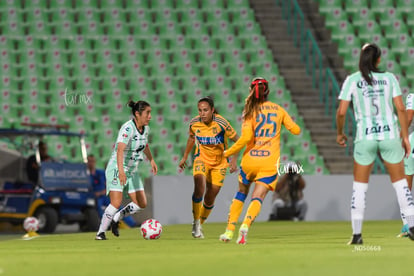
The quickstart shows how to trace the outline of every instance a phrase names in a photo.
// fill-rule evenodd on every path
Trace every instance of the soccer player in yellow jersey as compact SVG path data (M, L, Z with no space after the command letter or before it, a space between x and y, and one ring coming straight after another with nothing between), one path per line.
M204 238L201 225L208 217L214 205L214 201L222 186L229 163L227 158L223 157L223 152L227 147L227 139L231 139L235 142L239 138L236 132L227 120L215 112L214 101L208 97L204 97L198 101L198 109L199 115L193 118L190 123L189 130L189 136L184 154L179 164L179 166L183 169L187 166L186 161L195 144L196 146L194 157L193 167L194 185L194 191L192 197L192 205L193 217L192 234L194 238ZM230 161L230 173L237 171L237 156Z
M262 78L254 78L250 86L249 96L246 98L243 113L242 137L230 148L224 152L224 157L228 157L239 152L245 145L246 147L242 158L239 179L239 189L235 196L230 207L227 227L225 233L220 236L220 241L229 242L233 237L234 231L252 182L256 184L252 194L252 198L243 222L239 230L239 235L237 241L238 244L245 244L249 228L261 210L262 203L268 191L274 191L277 182L280 151L280 136L281 126L284 125L292 134L297 135L300 133L300 127L294 122L286 111L278 105L267 100L269 92L268 82Z

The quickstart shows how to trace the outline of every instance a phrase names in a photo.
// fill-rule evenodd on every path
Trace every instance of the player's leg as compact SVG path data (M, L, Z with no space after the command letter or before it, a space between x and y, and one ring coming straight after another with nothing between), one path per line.
M240 173L238 178L239 182L239 188L233 199L229 209L228 220L225 233L220 236L220 240L225 242L229 242L233 237L237 222L240 216L244 206L244 203L250 188L251 182L249 179L250 175L242 168L240 168Z
M222 187L211 183L207 181L206 184L206 192L205 194L203 203L200 210L200 220L201 224L203 224L210 214L214 206L215 199L219 192L221 188Z
M193 166L194 184L194 189L192 197L192 211L193 215L192 232L192 236L196 238L200 238L202 234L201 231L201 222L200 220L201 208L205 191L206 181L206 167L203 161L199 159L195 159Z
M108 229L115 214L121 206L122 198L122 194L123 188L120 183L118 176L118 172L117 168L112 167L108 167L105 172L106 180L107 194L109 194L110 204L106 208L102 217L98 232L95 238L97 240L106 240L105 233Z
M113 234L118 237L119 235L119 223L123 218L131 215L145 208L147 204L147 201L142 180L138 174L135 175L127 179L127 183L125 185L125 189L127 189L131 202L126 205L125 207L120 210L114 215L113 220L111 224L111 229Z
M414 204L413 197L408 184L407 180L405 176L404 167L404 163L403 159L404 153L399 138L394 140L384 141L380 143L380 149L381 155L384 160L384 165L385 165L390 176L391 181L396 193L401 213L405 218L407 222L409 228L408 235L414 241Z
M252 198L246 213L245 217L241 226L240 226L238 238L236 242L239 244L246 244L247 240L247 234L251 225L259 214L261 210L262 203L268 191L270 190L268 185L257 181L252 194Z
M404 158L404 166L405 176L407 180L409 190L411 191L412 189L412 184L414 172L414 159L411 153L408 158ZM400 208L400 212L403 225L401 230L397 237L408 237L408 232L409 228L408 223L404 214L402 210ZM413 135L410 135L410 139L411 145L414 145L411 141L412 137L414 137Z
M352 239L349 244L363 244L362 235L362 228L364 216L366 205L366 195L368 188L369 178L373 165L373 163L366 165L362 165L354 161L354 171L353 169L354 176L353 187L351 201L351 220L353 235Z
M122 192L120 191L110 191L109 193L110 199L110 203L105 210L103 216L102 216L100 225L96 236L95 239L100 240L106 240L105 231L107 231L115 214L118 210L121 205L122 199Z
M226 174L227 168L212 168L208 170L209 172L206 178L206 190L203 203L201 208L200 215L200 219L202 225L207 218L213 209L215 200L222 186L223 186L224 180Z
M354 144L354 166L353 175L354 177L351 201L351 219L353 235L352 239L347 244L363 244L362 235L362 228L364 215L366 204L366 195L368 188L369 178L375 159L377 155L378 145L377 141L360 141Z

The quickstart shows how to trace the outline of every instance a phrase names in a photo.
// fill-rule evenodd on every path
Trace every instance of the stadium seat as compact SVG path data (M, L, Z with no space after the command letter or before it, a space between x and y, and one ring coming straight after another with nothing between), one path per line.
M372 37L377 34L381 34L382 32L382 30L380 26L374 21L370 20L366 22L364 26L359 27L357 30L357 35L361 40L368 41L372 41Z
M347 14L340 8L332 8L334 9L330 10L324 14L325 18L325 25L328 27L330 27L337 24L337 22L342 21L347 21L348 19Z
M327 27L329 28L331 32L331 37L334 42L343 40L344 37L354 34L354 28L352 24L351 24L346 20L340 20L335 23L337 24L333 24Z
M391 40L397 37L401 34L407 34L410 32L409 31L407 27L402 20L398 19L397 19L393 21L392 20L392 24L388 26L384 26L384 33L386 38L390 40Z
M379 15L385 11L390 10L394 8L394 5L393 0L377 0L371 2L371 7L370 7L373 12Z
M326 1L318 1L319 5L319 9L320 13L325 14L329 13L330 12L335 9L340 8L342 9L343 1L341 0L328 0Z
M361 26L365 25L365 22L369 20L374 21L376 20L374 13L373 14L366 3L365 4L360 6L348 5L346 7L346 13L350 16L352 24L355 26Z

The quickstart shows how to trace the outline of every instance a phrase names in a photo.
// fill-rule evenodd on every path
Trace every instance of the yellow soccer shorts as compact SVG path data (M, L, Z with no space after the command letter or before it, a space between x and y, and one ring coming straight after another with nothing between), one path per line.
M211 166L207 164L201 158L197 158L194 160L193 167L193 175L204 175L206 178L206 182L222 187L224 183L224 181L226 174L228 165L227 161L215 166Z
M269 190L274 191L277 183L278 177L278 172L276 166L272 167L265 167L247 166L242 164L239 175L239 182L248 185L254 182L259 185L263 185Z

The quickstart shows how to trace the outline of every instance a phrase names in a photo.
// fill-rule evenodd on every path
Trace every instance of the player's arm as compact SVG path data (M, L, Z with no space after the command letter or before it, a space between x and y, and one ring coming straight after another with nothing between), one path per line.
M287 130L293 134L294 135L299 135L301 131L300 127L293 121L289 114L285 111L285 114L283 118L283 123Z
M393 101L396 109L401 129L401 137L403 141L403 146L405 150L405 154L407 158L408 157L410 153L410 145L408 137L408 122L406 109L401 96L400 94L399 96L393 97Z
M407 114L408 126L410 126L412 122L414 115L414 110L407 110Z
M251 140L254 138L253 128L252 127L250 121L246 122L244 122L242 128L242 134L241 136L228 150L224 151L224 157L228 157L237 153Z
M143 152L144 152L145 155L150 162L152 169L153 174L156 175L158 170L158 168L156 164L154 159L153 158L149 145L147 144Z
M179 163L179 167L183 169L187 167L186 161L195 144L195 134L190 131L189 137L188 138L186 148L183 157Z
M124 169L123 163L124 157L124 151L127 145L126 144L122 142L118 142L117 147L117 159L118 175L120 182L121 185L125 185L126 181L126 175Z
M350 101L342 100L340 100L339 106L337 110L336 117L337 133L337 137L336 141L340 146L345 147L346 145L347 137L344 133L344 129L346 114L347 111L350 103Z
M230 173L232 173L236 171L237 171L237 163L238 157L238 153L239 152L235 153L233 157L231 158L230 163ZM239 137L237 134L235 135L233 135L235 136L230 139L235 143L238 141Z

